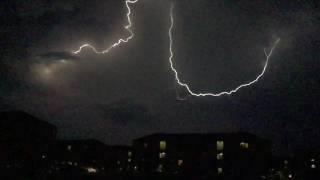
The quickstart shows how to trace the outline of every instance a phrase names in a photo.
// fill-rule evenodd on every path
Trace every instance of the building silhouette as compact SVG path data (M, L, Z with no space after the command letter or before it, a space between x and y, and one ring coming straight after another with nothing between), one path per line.
M141 172L146 173L160 173L182 175L190 177L206 178L213 177L224 179L258 179L268 166L268 162L271 156L271 147L269 141L247 133L232 133L210 134L171 134L159 133L139 138L134 140L133 144L135 163Z
M46 122L42 121L35 117L27 113L20 111L8 111L0 113L0 170L2 171L0 175L5 177L28 174L32 176L36 174L41 174L40 170L47 159L49 148L55 140L57 131L56 127Z

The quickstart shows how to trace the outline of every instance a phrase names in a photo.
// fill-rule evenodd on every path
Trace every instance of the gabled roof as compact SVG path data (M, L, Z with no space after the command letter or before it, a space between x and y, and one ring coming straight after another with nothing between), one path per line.
M47 122L43 121L36 117L23 111L3 111L5 112L0 112L0 127L7 124L21 123L24 124L31 124L45 126L50 126L51 128L55 128L55 126Z
M55 126L51 124L41 120L25 112L21 111L8 111L4 112L0 112L0 140L24 140L22 141L31 140L46 140L55 138L56 134L57 131Z

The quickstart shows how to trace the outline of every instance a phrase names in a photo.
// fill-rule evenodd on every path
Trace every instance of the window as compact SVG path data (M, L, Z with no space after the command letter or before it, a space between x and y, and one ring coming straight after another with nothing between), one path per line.
M161 172L159 173L163 172L163 165L161 164L159 164L157 170L157 172Z
M161 151L165 151L166 149L166 141L160 141L160 149Z
M88 173L97 173L97 169L90 167L88 167L87 170Z
M180 158L177 163L178 166L182 166L183 162L182 158L181 160Z
M217 141L216 143L217 151L223 151L224 147L224 141Z
M132 156L132 152L130 151L128 151L128 157L131 157Z
M70 145L67 146L68 151L71 151L72 150L72 146Z
M223 170L220 166L218 169L217 167L217 172L218 174L222 174L223 172Z
M166 153L164 152L160 152L159 155L160 160L161 159L166 157Z
M240 148L244 149L248 149L249 148L249 144L245 142L241 142L240 144Z
M223 160L224 155L222 154L224 153L218 153L217 156L217 160Z

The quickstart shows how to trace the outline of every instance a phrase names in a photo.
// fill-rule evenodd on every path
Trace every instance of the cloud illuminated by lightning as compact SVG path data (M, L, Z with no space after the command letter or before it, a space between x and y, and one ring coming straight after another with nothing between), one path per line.
M133 4L139 1L137 0L126 0L126 6L128 11L127 13L127 17L128 23L125 27L125 28L130 34L130 36L129 36L124 39L120 39L115 43L110 46L106 49L101 51L99 51L93 46L89 44L83 44L83 45L79 47L80 48L72 53L77 54L81 52L83 48L88 48L92 49L95 53L99 54L103 54L107 53L112 49L118 46L122 43L126 43L134 37L134 34L132 30L131 31L132 24L130 16L131 14L131 10L129 4Z
M262 71L255 79L247 83L242 84L232 90L215 93L205 92L207 93L197 93L192 90L191 89L187 83L183 83L179 78L178 72L175 68L173 64L173 59L174 55L173 50L173 44L172 31L174 24L173 12L174 6L172 5L170 10L170 14L171 24L168 33L170 40L170 55L169 60L171 69L174 73L177 84L183 87L188 91L190 95L200 97L208 96L212 96L216 97L224 95L230 95L236 92L242 88L249 86L257 82L264 74L267 68L269 60L275 48L280 41L280 38L276 40L271 49L268 54L264 48L264 52L266 57L266 61Z

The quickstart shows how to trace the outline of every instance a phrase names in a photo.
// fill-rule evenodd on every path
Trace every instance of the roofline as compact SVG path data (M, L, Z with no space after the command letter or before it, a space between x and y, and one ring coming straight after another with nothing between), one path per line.
M221 133L166 133L158 132L156 133L155 133L148 135L133 139L133 141L137 141L157 136L190 136L194 135L199 136L207 136L205 135L212 136L224 136L237 135L248 136L264 140L268 140L257 136L257 135L251 133L245 132L239 132Z

